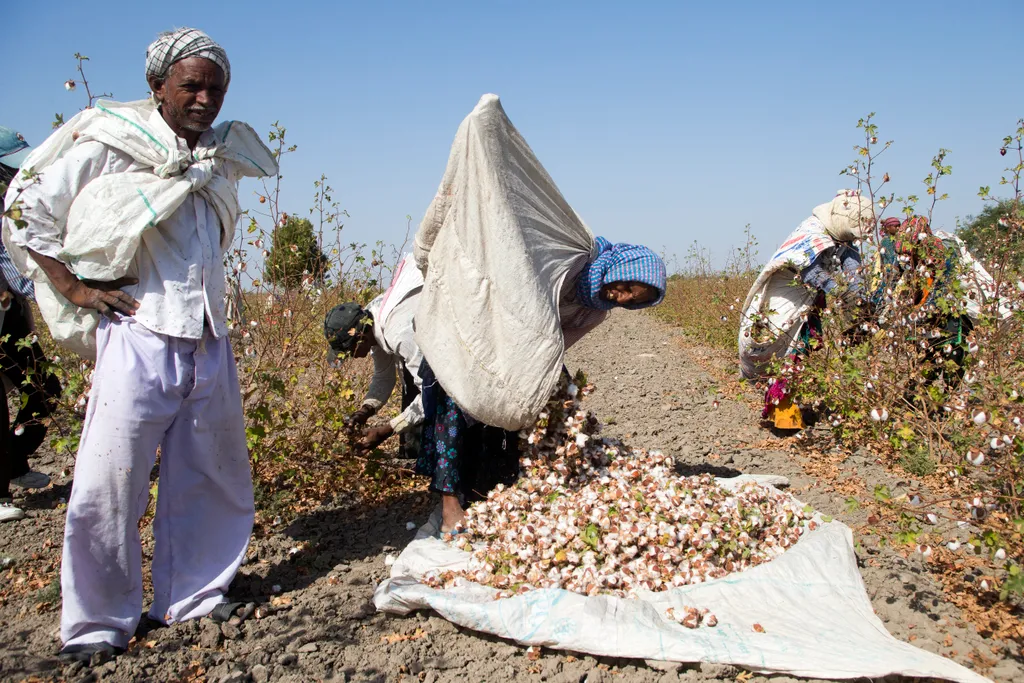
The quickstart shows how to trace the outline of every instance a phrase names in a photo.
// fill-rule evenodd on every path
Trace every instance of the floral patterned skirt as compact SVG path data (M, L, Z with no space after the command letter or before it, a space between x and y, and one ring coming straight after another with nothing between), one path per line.
M420 454L416 466L416 472L431 478L430 489L439 493L458 495L464 504L485 498L488 492L498 484L510 485L518 479L520 447L518 433L482 424L467 416L447 394L425 360L421 365L420 373L422 380L425 419L422 426Z

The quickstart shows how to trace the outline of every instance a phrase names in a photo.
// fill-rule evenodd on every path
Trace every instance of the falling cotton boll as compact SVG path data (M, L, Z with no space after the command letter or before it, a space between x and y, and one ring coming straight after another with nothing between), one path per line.
M394 553L390 553L385 556L384 561L385 566L390 567L395 563L397 559L397 555L393 554Z
M1002 548L998 548L993 556L996 560L1001 561L1005 560L1006 556L1006 551Z
M14 432L15 436L21 436L24 432L24 426L20 424L15 427Z
M271 586L271 593L280 593L283 587L279 584L275 584Z
M969 342L967 349L969 353L977 353L979 349L979 347L977 343L972 341L973 342Z
M968 451L965 457L966 457L967 462L975 466L981 466L984 462L985 458L984 454L979 451Z
M933 513L929 513L925 516L928 522L933 525L937 525L940 519Z
M932 554L932 550L930 546L926 545L917 545L917 551L926 559L930 558Z
M888 414L887 409L883 407L882 409L876 408L872 409L870 415L871 420L875 422L882 422L888 420L889 415Z
M987 416L985 412L980 410L974 412L973 416L973 420L976 426L980 426L985 424L987 420Z
M988 591L990 587L988 580L984 579L980 582L979 587L984 591Z
M1005 446L1004 442L1000 439L996 437L992 437L990 440L989 445L992 450L1000 450Z
M954 552L958 550L961 546L960 542L953 540L954 541L949 541L946 545L948 549Z
M718 409L719 407L719 402L718 400L714 400L712 404L713 409Z
M416 529L416 523L410 521L406 523L406 529L409 531Z

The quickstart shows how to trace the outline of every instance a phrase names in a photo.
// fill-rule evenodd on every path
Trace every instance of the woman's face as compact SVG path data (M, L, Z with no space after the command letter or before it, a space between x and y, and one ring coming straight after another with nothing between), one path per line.
M652 286L644 283L628 281L607 283L601 289L601 297L618 305L638 305L652 302L658 298L659 290Z

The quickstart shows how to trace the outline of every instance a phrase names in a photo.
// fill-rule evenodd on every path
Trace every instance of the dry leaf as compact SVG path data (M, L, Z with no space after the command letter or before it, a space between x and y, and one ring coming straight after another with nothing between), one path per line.
M756 632L760 633L764 633L765 629L758 623L754 623L753 626L753 630Z
M394 633L386 635L381 637L380 642L390 644L401 642L413 641L421 639L429 635L421 628L417 627L412 634Z

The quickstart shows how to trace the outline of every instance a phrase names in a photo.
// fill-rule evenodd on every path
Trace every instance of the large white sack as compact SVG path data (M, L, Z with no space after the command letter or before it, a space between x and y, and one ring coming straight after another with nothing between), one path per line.
M442 183L416 234L414 255L426 278L416 317L416 339L442 387L467 414L486 424L514 430L531 425L555 389L563 362L564 346L557 301L567 272L577 273L596 253L595 238L565 199L503 110L497 95L485 95L458 128Z
M956 235L943 231L936 231L935 235L947 246L955 246L962 263L962 275L960 283L966 293L965 306L968 317L977 322L982 316L984 307L996 298L996 281L979 261L973 257L964 241ZM1007 320L1012 316L1013 310L1004 298L1000 297L995 312L1000 322ZM1012 283L1003 283L1003 288L1012 287Z
M738 341L740 367L743 377L750 379L760 376L772 361L787 355L796 347L804 315L811 307L818 293L803 285L799 275L802 269L811 264L818 255L837 244L826 232L820 220L812 216L805 220L791 233L765 265L749 291L743 306L740 322ZM770 341L754 340L756 322L763 322L772 333Z
M95 140L128 155L144 170L104 175L87 184L75 199L61 228L63 245L60 258L79 278L112 281L127 274L144 234L174 213L190 193L197 193L211 205L222 223L221 249L230 248L240 210L237 193L239 178L273 175L278 167L276 159L251 127L240 121L225 121L211 129L217 143L206 157L197 160L162 119L152 100L119 102L100 100L95 107L78 113L31 152L21 169L41 174L76 145ZM89 360L95 358L95 332L100 318L97 311L75 307L52 286L42 269L31 258L12 221L3 219L3 241L13 261L22 273L35 281L37 303L55 341ZM9 189L6 202L9 207L17 199L21 186L33 182L18 176Z
M455 624L522 643L600 656L730 664L765 673L780 673L813 678L878 678L892 674L938 678L965 683L984 683L987 679L954 662L893 638L875 615L857 567L850 528L836 521L825 523L818 517L819 528L805 533L795 545L772 561L724 578L631 599L603 596L590 597L559 589L540 589L510 598L494 599L497 590L467 581L451 590L431 589L419 581L429 573L466 568L470 555L435 538L437 523L425 525L392 565L390 577L376 588L374 599L377 610L402 615L418 609L431 609ZM668 607L705 607L718 617L718 625L690 630L663 617ZM738 487L752 477L718 480L725 487ZM755 622L763 627L763 633L753 631Z

